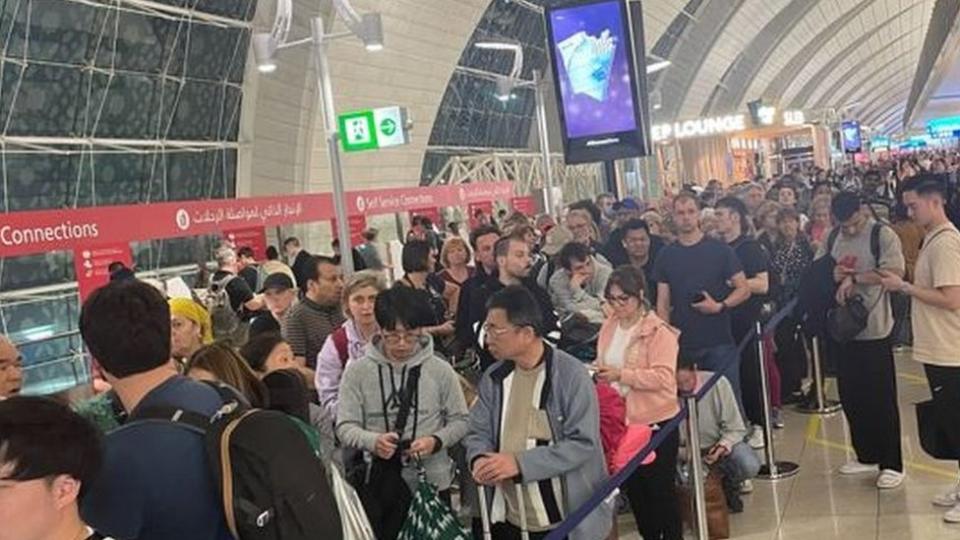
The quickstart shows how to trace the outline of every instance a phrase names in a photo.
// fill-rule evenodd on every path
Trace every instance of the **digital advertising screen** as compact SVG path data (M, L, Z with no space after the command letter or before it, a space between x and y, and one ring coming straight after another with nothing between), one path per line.
M858 153L862 151L862 140L859 122L855 121L845 121L841 123L840 135L842 143L843 151L847 153Z
M637 66L636 58L644 59L642 13L639 2L631 2L629 11L624 0L580 0L553 6L545 11L550 55L564 141L566 163L579 163L610 160L648 155L649 121L647 113L645 65Z

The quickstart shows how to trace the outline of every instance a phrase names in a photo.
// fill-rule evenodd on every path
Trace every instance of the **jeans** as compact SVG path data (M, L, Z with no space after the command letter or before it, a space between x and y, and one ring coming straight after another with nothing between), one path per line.
M741 482L756 477L761 467L761 463L754 450L747 444L743 442L739 442L733 446L729 455L728 459L735 464L738 472L738 480Z
M720 345L711 347L690 351L687 357L697 365L698 369L711 371L715 373L722 372L731 385L735 395L742 415L744 410L740 378L740 358L737 354L737 347L733 345Z

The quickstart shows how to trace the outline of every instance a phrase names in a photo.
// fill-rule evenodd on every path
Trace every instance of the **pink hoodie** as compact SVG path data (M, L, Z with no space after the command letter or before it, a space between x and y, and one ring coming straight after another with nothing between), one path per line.
M670 419L680 411L677 394L676 367L679 348L679 330L669 325L651 311L646 315L631 329L627 347L625 351L620 383L630 389L626 397L627 413L627 423L653 424ZM602 365L619 320L612 317L606 320L601 328L598 340L597 364Z

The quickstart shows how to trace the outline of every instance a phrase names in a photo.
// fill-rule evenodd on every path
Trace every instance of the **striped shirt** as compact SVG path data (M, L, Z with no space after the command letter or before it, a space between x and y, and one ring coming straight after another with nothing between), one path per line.
M283 327L283 337L290 345L295 357L305 357L307 367L315 369L319 352L328 336L346 320L339 304L325 306L317 303L305 297L297 304L290 309Z

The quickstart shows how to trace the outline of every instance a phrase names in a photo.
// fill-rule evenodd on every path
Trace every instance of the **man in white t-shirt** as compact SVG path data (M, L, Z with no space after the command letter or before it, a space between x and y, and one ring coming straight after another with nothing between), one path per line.
M920 175L907 180L903 186L903 200L912 219L924 229L926 233L914 272L914 283L910 283L893 274L885 273L881 283L889 290L900 291L912 297L912 327L914 334L913 355L915 360L922 362L934 400L945 400L952 409L960 404L960 233L947 217L945 208L946 186L944 181L934 175ZM933 499L933 505L950 508L944 515L944 520L951 523L960 523L960 484L947 493Z

